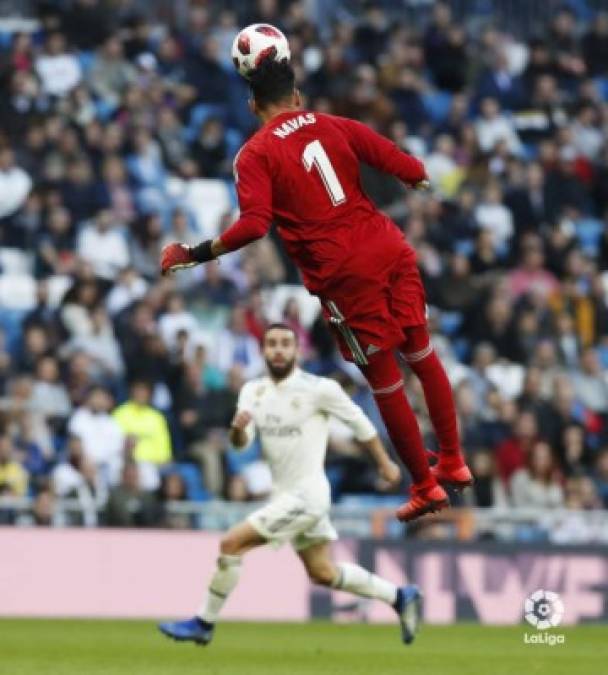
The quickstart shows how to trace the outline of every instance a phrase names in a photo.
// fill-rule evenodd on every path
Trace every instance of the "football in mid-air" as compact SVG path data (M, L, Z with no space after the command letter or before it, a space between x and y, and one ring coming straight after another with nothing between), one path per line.
M269 24L257 23L248 26L240 31L235 38L232 47L232 58L235 66L241 75L246 78L266 59L273 59L277 61L289 61L291 55L288 42L284 34L277 28Z

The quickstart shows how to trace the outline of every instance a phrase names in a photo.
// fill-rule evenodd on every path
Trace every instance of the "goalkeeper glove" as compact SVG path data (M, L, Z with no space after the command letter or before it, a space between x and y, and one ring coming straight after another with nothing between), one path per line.
M162 276L172 272L188 268L216 259L211 250L212 240L207 240L196 246L191 247L181 243L171 243L162 249L160 263Z

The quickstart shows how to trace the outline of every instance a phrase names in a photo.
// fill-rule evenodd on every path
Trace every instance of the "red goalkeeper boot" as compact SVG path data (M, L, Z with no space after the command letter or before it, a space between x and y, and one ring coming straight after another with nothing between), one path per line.
M429 513L437 512L449 507L449 502L448 497L445 491L439 484L422 490L414 484L411 489L411 499L399 508L395 514L400 521L407 522Z
M437 482L443 486L461 490L472 485L474 481L472 474L465 462L464 457L460 455L456 457L444 458L439 454L437 463L430 469Z

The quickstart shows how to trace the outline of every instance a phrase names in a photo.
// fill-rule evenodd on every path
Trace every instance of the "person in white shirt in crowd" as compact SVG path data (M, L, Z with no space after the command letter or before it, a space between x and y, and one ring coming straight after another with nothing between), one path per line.
M28 173L23 169L15 165L15 159L13 151L10 146L6 145L0 148L0 218L6 217L12 214L20 208L25 202L32 187L32 180Z
M130 258L129 248L125 236L119 230L118 225L114 222L112 212L106 208L97 213L93 221L83 227L79 234L77 250L80 257L91 263L97 276L105 280L112 281L116 278L120 270L129 266Z
M243 556L252 549L267 544L277 547L288 542L293 546L313 582L363 597L381 600L394 608L401 622L403 642L410 643L414 638L418 622L420 593L415 585L401 588L353 563L333 563L329 544L338 538L329 516L331 502L330 487L324 469L330 419L334 416L351 428L356 439L365 446L374 459L381 477L393 485L400 480L400 468L390 459L372 423L335 381L305 373L297 367L298 344L295 332L285 324L271 324L264 333L262 350L269 374L246 383L241 390L230 434L231 443L237 448L245 448L252 442L257 431L260 437L263 455L270 468L273 484L269 502L229 530L222 538L219 559L205 598L196 616L191 620L160 624L160 630L173 639L207 644L211 641L215 623L225 602L238 583Z
M186 309L183 297L178 293L174 293L167 298L166 312L160 316L158 325L160 334L167 347L172 350L177 346L177 339L180 332L184 331L189 335L195 334L199 329L199 325L193 314Z
M514 232L513 216L511 212L502 202L503 197L501 187L496 183L492 182L488 184L483 193L482 199L475 209L474 214L475 219L479 227L484 230L490 231L493 235L495 249L500 252L505 250Z
M71 403L65 386L60 377L60 371L58 361L54 356L46 355L37 362L35 370L35 378L32 390L31 404L34 409L51 418L67 418L71 411Z
M63 97L79 84L82 78L82 70L78 59L75 55L68 52L64 35L57 30L48 35L45 46L45 51L36 59L35 69L41 81L44 92L52 96Z
M588 348L583 351L580 360L580 367L572 372L572 381L576 397L585 407L592 411L603 415L608 413L608 374L601 364L597 350L593 348Z
M124 364L120 347L115 335L113 326L103 305L98 305L91 310L89 315L90 321L90 331L77 335L71 339L62 350L62 355L66 357L76 352L83 352L91 358L94 368L93 377L102 377L119 378L124 372Z
M599 124L599 117L594 106L589 104L582 104L577 114L575 121L571 127L572 142L578 154L582 155L592 161L597 160L605 141L605 136Z
M247 328L245 308L237 305L232 312L228 327L221 331L216 342L213 362L221 371L226 372L236 363L243 368L245 378L249 379L260 374L263 369L263 360L261 355L258 341L248 332Z
M498 142L502 141L506 142L509 152L514 155L520 155L522 152L522 145L513 123L509 118L501 114L499 103L496 99L488 97L482 100L480 108L482 113L475 123L475 128L479 145L482 152L487 153L491 152Z
M51 473L51 483L54 495L62 499L77 499L79 510L62 509L61 503L56 504L55 508L61 515L60 522L64 525L73 525L79 523L82 517L82 524L88 527L93 527L97 526L96 489L97 480L95 465L85 455L81 438L73 435L68 440L67 448L68 452L66 460L56 465Z
M84 404L75 411L68 422L68 431L81 439L85 458L94 464L96 471L97 485L100 496L100 501L104 502L110 488L119 483L125 456L126 438L118 423L110 413L113 408L113 400L107 389L101 386L94 386L89 392Z
M144 297L149 287L148 282L139 275L133 267L125 267L119 273L111 289L106 298L106 307L110 315L113 317L132 304Z

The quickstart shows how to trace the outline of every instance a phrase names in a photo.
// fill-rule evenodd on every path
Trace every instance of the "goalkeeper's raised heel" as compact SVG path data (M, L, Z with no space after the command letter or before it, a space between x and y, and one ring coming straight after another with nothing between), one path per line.
M440 485L436 484L429 488L421 489L414 484L411 488L411 499L399 508L396 513L397 518L403 522L408 522L426 514L437 512L449 507L449 502L448 495Z
M401 626L402 640L405 644L411 644L414 640L421 620L422 602L422 594L419 588L415 585L407 585L398 589L396 601L393 606L399 618Z
M474 481L472 473L464 461L464 459L451 464L440 459L437 464L430 469L437 482L444 487L449 487L458 490L462 490L472 485Z
M161 632L168 637L176 641L183 642L192 642L203 646L209 644L213 637L214 629L214 625L208 623L197 617L192 617L194 618L182 621L161 623L157 626Z

